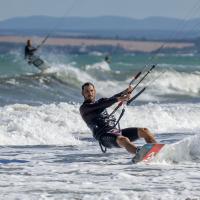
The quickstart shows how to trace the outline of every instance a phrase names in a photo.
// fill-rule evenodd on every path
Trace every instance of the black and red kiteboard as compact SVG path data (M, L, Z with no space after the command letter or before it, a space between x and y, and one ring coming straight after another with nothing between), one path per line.
M133 164L134 163L137 163L142 161L147 162L153 159L159 152L165 144L161 144L157 143L156 144L148 143L144 145L141 148L132 159Z

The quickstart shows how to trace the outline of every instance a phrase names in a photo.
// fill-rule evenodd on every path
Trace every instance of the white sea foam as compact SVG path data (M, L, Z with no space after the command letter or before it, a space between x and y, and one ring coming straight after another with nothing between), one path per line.
M159 79L152 84L152 88L156 88L159 92L163 93L180 94L194 95L198 95L200 91L200 76L194 72L193 73L189 73L172 71L166 71ZM152 76L153 79L159 76L159 75L156 71Z
M187 96L192 98L195 97L199 97L200 91L200 77L198 73L199 72L194 72L190 73L180 72L170 70L166 70L162 72L154 71L145 81L140 84L140 87L143 87L148 86L146 90L137 100L148 101L165 101L172 97L177 98L177 99L182 96ZM130 79L126 82L129 83Z
M154 161L162 163L164 162L169 164L170 163L179 163L192 162L192 161L196 162L200 162L200 136L198 132L198 135L192 136L182 140L173 144L171 144L165 145L161 151L156 157Z
M0 131L0 144L13 145L24 145L47 144L75 145L76 145L80 142L74 138L73 133L79 133L83 131L87 132L87 128L81 119L79 114L78 107L73 105L60 103L62 104L56 105L54 104L50 105L46 105L38 107L34 107L26 105L17 104L1 108Z
M94 52L90 52L89 55L97 56L101 57L99 56L103 56L103 53L96 51L92 51Z
M178 72L174 70L166 70L163 74L157 71L153 72L145 81L140 84L140 87L148 86L147 90L136 100L149 101L159 101L166 100L166 96L185 96L198 97L200 93L200 77L198 72L193 72L189 73L183 72ZM57 64L54 68L50 70L50 73L53 69L57 74L58 78L75 85L79 87L85 82L89 81L94 83L97 89L97 93L101 94L103 96L111 96L116 93L126 88L131 80L130 78L123 81L111 80L108 79L102 80L94 76L87 71L74 67L73 65ZM93 66L88 66L94 68L100 66L98 63ZM97 69L101 71L104 67L100 69ZM107 66L108 64L103 63Z
M122 82L122 83L116 81L110 80L99 80L88 73L88 72L75 67L72 65L58 64L54 64L53 67L48 70L47 73L52 73L54 72L57 77L63 81L74 85L80 88L83 83L87 82L91 82L95 85L98 90L98 94L102 95L103 96L111 96L116 93L117 93L121 90L125 89L127 87L126 82Z
M85 68L87 70L95 70L106 71L110 71L111 70L110 67L108 63L104 61L101 62L97 63L96 63L92 65L86 65Z
M179 133L188 132L192 132L199 131L200 129L199 123L200 115L200 104L156 104L150 103L145 105L128 107L126 111L126 113L122 119L122 127L136 126L137 127L147 127L153 131L154 132L164 133L175 132L181 132Z
M66 103L46 105L36 107L18 104L5 106L0 108L0 144L5 145L11 144L12 145L26 145L45 144L78 145L80 141L75 139L77 134L83 133L91 137L91 132L81 118L79 111L79 105L74 105ZM200 104L189 104L185 105L179 104L167 104L163 105L155 104L149 104L145 105L133 107L128 107L124 116L121 121L121 128L130 127L147 127L152 131L159 134L177 132L181 133L188 132L194 133L200 131L199 123L200 113Z

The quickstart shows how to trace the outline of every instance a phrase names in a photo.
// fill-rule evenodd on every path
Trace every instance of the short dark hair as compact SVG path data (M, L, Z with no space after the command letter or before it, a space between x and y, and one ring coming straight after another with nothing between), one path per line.
M87 82L83 84L82 87L82 92L84 89L84 87L89 86L91 85L91 87L92 85L94 89L94 84L90 83L92 82Z
M27 43L28 45L31 41L29 38L27 41Z

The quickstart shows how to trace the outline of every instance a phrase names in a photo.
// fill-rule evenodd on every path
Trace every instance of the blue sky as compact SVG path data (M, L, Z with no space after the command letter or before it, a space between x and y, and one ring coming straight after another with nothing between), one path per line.
M2 20L14 17L25 16L39 15L58 16L81 16L86 17L108 15L125 16L133 18L143 18L151 16L160 16L180 18L184 19L187 18L193 18L200 17L200 0L0 0L0 20Z

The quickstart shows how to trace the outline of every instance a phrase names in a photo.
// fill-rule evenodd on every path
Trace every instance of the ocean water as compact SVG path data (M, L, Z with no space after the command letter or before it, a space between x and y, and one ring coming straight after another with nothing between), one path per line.
M98 52L93 52L88 55L68 55L48 52L40 54L50 68L42 74L36 67L27 64L24 59L20 49L0 55L0 171L1 175L0 182L0 199L69 199L84 200L89 199L108 200L112 199L127 200L152 200L156 199L163 200L200 200L200 183L200 77L200 56L191 54L171 55L160 54L156 56L149 55L119 54L112 54L110 65L104 61L104 55ZM147 86L146 91L135 100L131 105L126 107L126 111L121 121L121 128L133 126L138 127L147 127L154 133L158 141L167 144L154 160L148 163L131 164L132 156L123 149L113 149L104 154L102 154L97 142L93 139L90 131L80 117L79 108L83 100L80 88L83 83L87 81L93 82L97 89L98 97L108 97L126 88L133 77L141 70L148 70L152 64L157 64L155 69L140 85L136 90L135 94L142 88ZM135 144L140 145L144 144L144 140L138 140Z

